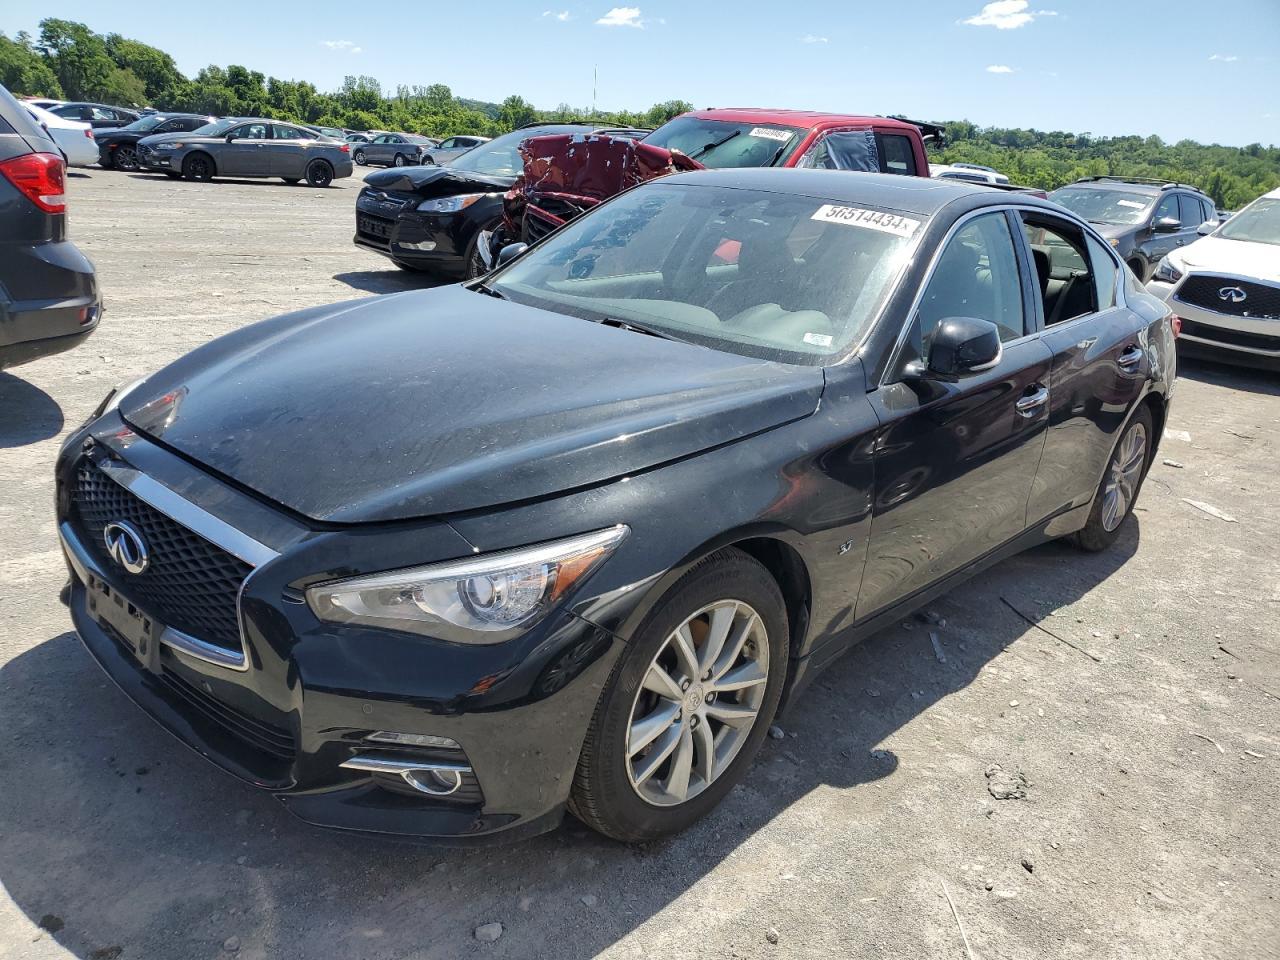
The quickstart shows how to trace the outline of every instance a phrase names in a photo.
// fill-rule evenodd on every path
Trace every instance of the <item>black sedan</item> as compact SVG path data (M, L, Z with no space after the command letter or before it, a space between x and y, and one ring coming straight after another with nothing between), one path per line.
M88 424L70 435L57 462L58 516L74 624L89 651L127 694L179 738L225 769L272 792L305 821L351 829L462 839L551 829L567 810L610 837L639 841L674 834L711 810L744 775L782 701L804 710L803 685L850 645L1010 553L1057 536L1100 551L1120 535L1158 445L1176 369L1169 310L1144 292L1092 228L1053 204L976 185L887 175L765 169L702 172L650 181L603 204L477 282L320 307L250 326L207 344L103 404Z
M98 133L95 137L99 150L99 166L130 172L141 169L137 151L138 141L147 136L174 133L190 132L213 122L216 118L204 115L183 113L163 113L157 112L145 116L123 127Z
M551 134L581 133L595 128L585 124L553 124L519 129L471 149L444 166L405 167L369 174L357 199L355 243L383 254L403 269L427 272L449 278L474 278L488 270L477 243L480 234L497 226L502 220L502 196L513 184L524 167L517 148L524 139Z

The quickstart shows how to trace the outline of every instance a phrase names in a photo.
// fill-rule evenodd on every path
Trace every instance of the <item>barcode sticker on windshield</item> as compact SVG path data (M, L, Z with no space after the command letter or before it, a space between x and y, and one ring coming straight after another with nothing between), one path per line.
M810 218L819 221L845 224L889 233L905 238L911 236L920 225L920 221L895 214L853 207L828 204L823 206Z
M831 335L821 334L810 332L806 332L803 337L803 341L807 344L824 347L828 347L832 344L833 338Z
M1118 205L1128 207L1141 209L1146 205L1140 202L1124 199L1120 199L1116 201Z
M756 127L749 132L749 136L782 142L790 139L792 135L790 131L760 127Z

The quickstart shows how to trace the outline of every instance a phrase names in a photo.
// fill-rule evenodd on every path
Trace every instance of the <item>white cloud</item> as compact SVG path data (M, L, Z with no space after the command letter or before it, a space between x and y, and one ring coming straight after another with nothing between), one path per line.
M362 48L356 45L353 41L345 40L328 40L321 41L321 45L331 50L349 52L353 54L358 54L362 52Z
M1209 61L1234 62L1238 61L1239 57L1235 55L1225 55L1215 53L1209 57Z
M1052 10L1043 10L1035 11L1028 9L1030 5L1029 0L993 0L984 5L978 13L962 21L964 24L976 26L991 26L1001 30L1017 29L1030 23L1037 18L1057 16L1057 12Z
M985 68L986 72L994 74L1010 74L1014 72L1014 69L1006 65L990 65Z
M558 11L547 10L542 13L542 18L550 17L560 22L568 22L571 18L571 13L567 10L556 12Z
M801 38L801 42L808 44L826 44L830 41L827 37L821 36L817 36L812 34L808 34Z
M621 26L637 28L643 28L645 22L641 17L641 10L637 7L616 7L594 22L598 25L607 26Z

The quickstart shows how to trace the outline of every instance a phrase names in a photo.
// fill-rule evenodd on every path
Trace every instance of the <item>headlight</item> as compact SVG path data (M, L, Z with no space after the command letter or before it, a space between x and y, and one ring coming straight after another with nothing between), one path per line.
M483 198L487 194L467 194L422 201L416 208L419 212L436 213L453 213L462 210Z
M612 528L556 542L468 559L320 584L307 588L306 597L311 610L322 620L339 623L356 623L418 633L463 643L484 644L504 641L543 617L577 583L583 580L603 562L630 531L624 524Z
M181 148L185 145L181 142L164 142L154 145L153 150L172 150Z
M1153 279L1172 284L1178 282L1182 279L1183 273L1177 266L1175 266L1168 256L1164 256L1159 262L1153 276Z

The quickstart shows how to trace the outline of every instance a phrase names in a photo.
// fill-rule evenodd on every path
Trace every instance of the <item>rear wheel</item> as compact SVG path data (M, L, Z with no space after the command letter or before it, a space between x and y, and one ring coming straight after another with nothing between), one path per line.
M307 166L306 178L310 186L324 188L331 184L334 171L328 162L323 160L314 160Z
M118 147L112 154L112 163L115 168L127 172L133 172L139 170L139 163L135 146L125 144Z
M1134 415L1122 433L1114 449L1098 491L1087 524L1072 537L1082 549L1095 552L1105 549L1117 540L1122 523L1131 513L1147 471L1152 442L1152 419L1149 409L1144 405Z
M366 165L366 155L363 149L357 149L353 155L353 159L356 164L362 166Z
M205 182L211 180L215 170L212 158L203 153L197 153L187 156L182 166L183 175L187 180Z
M394 166L401 167L407 165L407 159L403 154L397 153L394 158Z
M670 836L686 828L715 807L747 771L777 709L786 672L788 639L785 604L775 581L760 563L738 550L719 551L695 566L668 592L625 648L593 716L581 754L570 799L570 810L589 827L623 841L645 841Z

